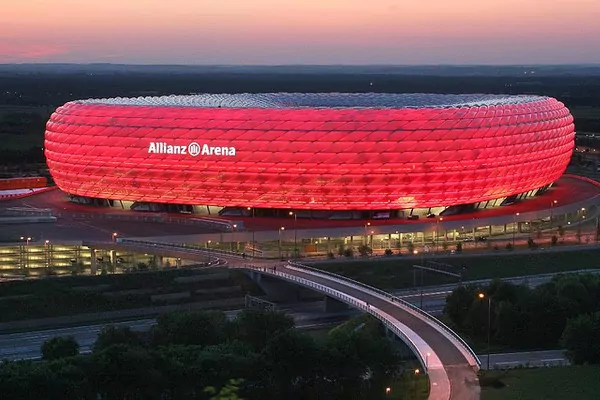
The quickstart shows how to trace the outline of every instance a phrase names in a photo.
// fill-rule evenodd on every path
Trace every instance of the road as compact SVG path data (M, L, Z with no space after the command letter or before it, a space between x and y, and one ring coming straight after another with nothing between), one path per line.
M524 367L562 366L569 365L569 362L564 353L564 350L546 350L542 351L519 352L492 354L490 356L490 369L498 369ZM482 365L482 369L487 369L487 354L479 355Z
M448 284L432 287L423 286L422 295L420 288L407 289L392 291L393 294L421 308L428 313L435 315L441 315L446 302L446 298L459 284ZM503 278L502 281L517 284L526 284L532 288L550 281L553 277L565 273L554 273L550 274L545 274L526 276L507 278ZM466 281L462 283L465 285L473 284L478 285L488 285L493 279L481 279L483 280ZM590 269L588 270L569 271L568 273L592 273L596 274L600 273L600 269Z
M90 352L93 344L102 328L107 325L128 326L133 330L139 332L148 330L157 323L155 319L139 319L141 320L126 321L114 323L105 323L26 332L6 334L0 335L0 359L16 360L25 359L39 359L41 355L41 346L45 341L54 337L65 336L73 336L80 345L80 352L85 353ZM335 313L324 313L317 310L305 311L293 311L294 307L300 310L307 307L300 306L296 307L293 306L289 309L281 309L295 320L297 329L316 329L336 323L340 323L352 316L360 314L358 310L351 310ZM232 319L242 310L226 311L227 318Z

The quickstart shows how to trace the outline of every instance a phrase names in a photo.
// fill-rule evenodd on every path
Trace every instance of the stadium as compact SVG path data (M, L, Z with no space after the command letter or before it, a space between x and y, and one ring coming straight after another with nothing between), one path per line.
M55 111L46 125L45 152L49 169L55 183L76 202L147 211L175 211L229 215L247 215L258 211L265 215L278 215L294 210L299 217L352 219L432 216L506 205L544 193L565 171L575 145L573 119L568 109L556 99L540 96L408 94L320 94L275 93L271 94L209 94L182 96L94 99L69 102Z

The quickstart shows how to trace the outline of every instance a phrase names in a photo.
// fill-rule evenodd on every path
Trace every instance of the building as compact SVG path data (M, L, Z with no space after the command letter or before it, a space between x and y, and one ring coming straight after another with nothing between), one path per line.
M141 210L151 210L172 205L179 210L231 214L262 210L296 210L299 216L353 218L367 212L370 218L432 214L498 206L546 191L563 173L574 149L573 117L562 103L552 98L535 96L410 94L306 94L277 93L273 94L212 94L181 96L98 99L69 102L55 111L47 125L45 151L50 172L59 188L80 202L98 202Z

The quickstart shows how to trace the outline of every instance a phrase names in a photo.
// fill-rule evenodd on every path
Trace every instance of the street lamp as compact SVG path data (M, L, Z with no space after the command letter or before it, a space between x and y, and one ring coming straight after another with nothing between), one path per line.
M255 232L253 228L252 230L252 256L254 259L255 255ZM255 215L255 209L250 207L246 208L252 213L252 219L254 219Z
M289 214L291 217L293 214L294 218L294 257L296 258L298 257L297 238L297 213L295 212L290 211Z
M279 251L279 257L281 260L282 256L282 233L285 229L285 227L281 226L278 231L279 237L278 243L279 243L278 247Z
M368 245L368 228L371 224L372 223L368 222L367 223L366 222L364 226L365 232L365 245Z
M439 242L439 223L443 221L443 217L439 217L436 224L436 239L435 237L436 252L440 251L439 250L438 246Z
M25 255L25 268L28 268L29 266L29 242L30 242L32 238L28 236L27 237L23 236L21 236L20 239L25 241L26 242Z
M118 234L117 232L113 232L112 235L111 240L113 243L116 242L116 237L117 239Z
M516 228L517 224L516 217L520 215L520 213L515 213L513 217L514 217L513 222L513 236L512 241L513 249L515 246L515 235L517 227Z
M233 224L232 227L231 244L231 248L233 252L233 247L235 242L235 249L236 253L238 251L238 247L236 242L235 241L235 233L237 226L237 224Z
M553 200L550 205L551 205L550 220L550 229L552 228L553 222L553 209L555 205L557 202L557 200Z
M46 259L46 267L48 268L50 265L50 245L49 247L50 242L49 240L45 240L44 245L45 243Z
M491 296L487 296L488 308L488 314L487 335L487 370L491 369L490 368L490 348L491 326ZM485 293L481 292L478 295L478 299L482 300L486 299L486 297Z

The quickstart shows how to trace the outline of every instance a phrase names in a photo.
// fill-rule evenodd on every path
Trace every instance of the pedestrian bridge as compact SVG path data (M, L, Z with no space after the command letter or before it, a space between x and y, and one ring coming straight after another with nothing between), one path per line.
M479 386L476 373L480 366L480 361L475 353L462 338L439 320L415 306L384 291L339 275L320 270L292 261L287 262L260 260L250 260L238 254L221 251L217 253L207 249L191 248L177 244L138 241L127 239L128 243L144 248L145 252L162 251L168 248L176 249L180 253L186 253L189 258L212 256L220 260L219 265L229 268L242 269L274 277L306 287L324 294L370 314L377 318L413 351L430 380L430 400L447 399L458 400L479 399Z

